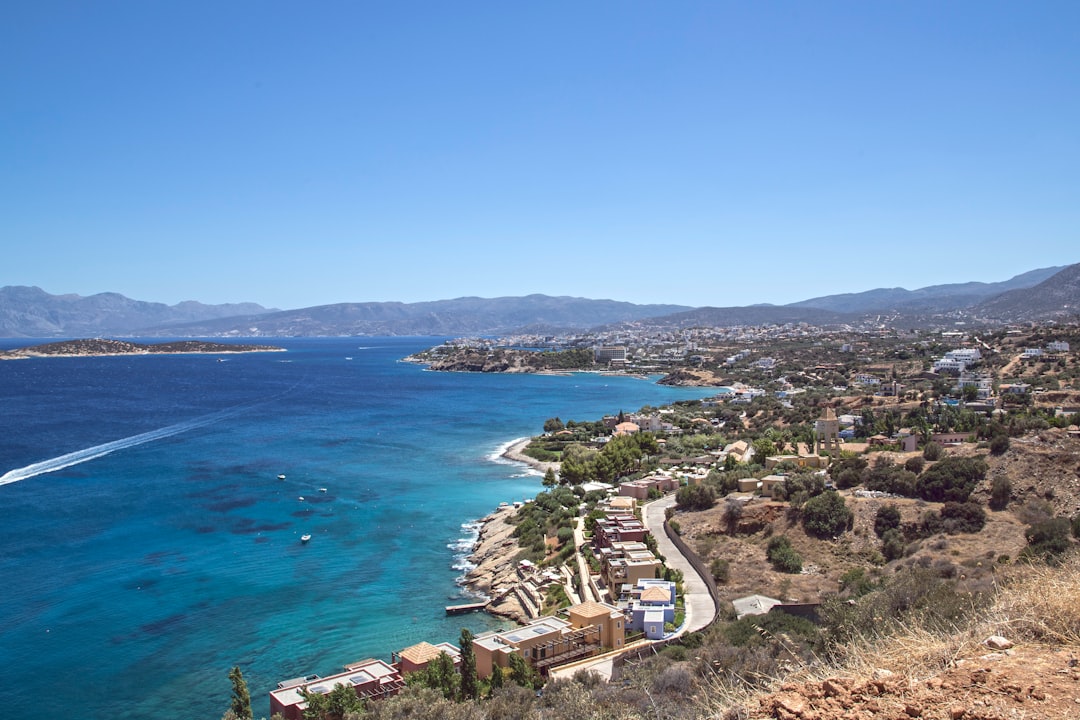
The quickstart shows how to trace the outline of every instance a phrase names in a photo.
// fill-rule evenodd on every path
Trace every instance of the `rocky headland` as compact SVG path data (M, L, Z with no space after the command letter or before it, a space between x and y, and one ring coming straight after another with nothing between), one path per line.
M31 346L0 352L0 359L21 359L39 357L78 357L157 354L210 354L268 352L284 352L285 348L263 345L218 343L203 341L181 341L147 344L111 339L94 338L70 340Z
M514 511L513 506L503 506L481 520L481 527L476 545L468 560L475 567L468 572L463 585L474 593L489 598L490 602L485 610L490 613L515 620L520 623L527 623L528 617L514 590L517 583L516 560L519 550L517 541L512 535L515 528L509 521Z

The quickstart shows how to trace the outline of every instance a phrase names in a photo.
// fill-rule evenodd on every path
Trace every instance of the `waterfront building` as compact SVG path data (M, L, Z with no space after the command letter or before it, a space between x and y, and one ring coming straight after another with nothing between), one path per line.
M434 645L424 641L393 654L392 659L395 666L402 676L423 670L442 653L446 653L451 659L455 666L460 666L460 647L446 642Z
M345 666L344 672L326 677L312 675L279 682L275 690L270 692L270 715L279 714L286 720L302 720L307 703L300 690L326 695L339 685L352 688L360 699L379 699L397 694L404 686L404 681L398 669L378 659L368 659Z
M509 668L511 655L518 655L532 668L544 675L553 667L595 655L606 649L621 649L624 643L625 621L622 612L616 607L604 603L588 602L568 608L569 620L556 617L540 617L522 627L507 631L482 633L474 638L473 645L478 675L482 678L489 677L496 668Z

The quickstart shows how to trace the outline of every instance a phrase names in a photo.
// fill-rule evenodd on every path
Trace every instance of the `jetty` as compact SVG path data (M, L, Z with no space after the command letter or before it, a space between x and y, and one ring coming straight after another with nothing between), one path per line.
M484 610L488 604L488 601L480 601L471 603L446 606L445 611L448 616L459 615Z

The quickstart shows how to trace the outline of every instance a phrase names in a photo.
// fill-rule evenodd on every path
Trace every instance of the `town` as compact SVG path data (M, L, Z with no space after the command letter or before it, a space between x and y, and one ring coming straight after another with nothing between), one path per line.
M886 587L886 567L930 567L941 576L969 589L1013 559L1063 551L1073 544L1060 533L1080 516L1080 493L1045 478L1022 488L1001 463L1018 456L1020 442L1034 459L1040 442L1080 447L1080 363L1075 353L1080 330L1066 325L1004 327L980 332L819 328L789 325L765 327L574 337L524 337L452 341L412 360L432 363L469 354L471 369L484 371L474 356L571 354L577 370L665 376L663 382L716 388L707 398L580 421L552 418L516 457L545 470L544 491L531 501L503 505L484 521L468 584L483 600L446 610L451 613L483 609L519 621L515 629L463 635L457 644L435 639L395 651L388 662L373 658L351 663L335 674L283 680L270 694L271 713L292 720L320 715L312 704L343 690L364 701L392 697L412 682L442 688L447 698L473 696L511 682L534 690L547 682L590 674L610 682L631 662L660 653L679 658L690 639L719 624L782 616L819 625L837 597L851 603L875 587ZM1012 534L991 549L959 539L1001 525ZM1007 518L1007 506L1028 526Z

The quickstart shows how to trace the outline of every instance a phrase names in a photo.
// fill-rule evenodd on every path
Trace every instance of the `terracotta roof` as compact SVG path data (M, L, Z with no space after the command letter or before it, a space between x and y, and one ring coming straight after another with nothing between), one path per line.
M653 585L646 588L641 594L641 601L662 602L670 601L670 594L669 590L659 586Z
M411 664L421 665L436 659L443 650L425 641L401 650L398 654L402 659L408 660Z
M594 617L610 615L613 610L609 607L594 601L589 601L570 607L569 611L574 614L586 617Z

